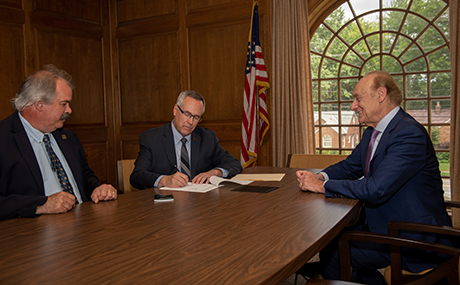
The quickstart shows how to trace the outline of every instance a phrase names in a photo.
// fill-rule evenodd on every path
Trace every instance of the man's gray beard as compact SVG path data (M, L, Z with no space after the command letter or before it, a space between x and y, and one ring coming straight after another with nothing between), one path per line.
M70 114L66 113L64 113L61 117L60 119L63 120L67 120L70 116Z

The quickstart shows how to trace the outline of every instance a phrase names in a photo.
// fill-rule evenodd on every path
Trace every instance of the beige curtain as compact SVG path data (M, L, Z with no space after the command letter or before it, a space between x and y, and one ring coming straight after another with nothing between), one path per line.
M451 0L449 4L450 6L450 36L451 44L450 42L451 64L452 85L451 100L451 130L450 161L451 189L452 201L460 201L460 179L459 171L460 169L460 131L455 131L460 125L460 116L457 116L457 113L460 109L460 100L458 100L458 94L460 90L460 54L459 50L460 46L459 37L458 33L460 29L460 23L459 19L460 13L459 0ZM460 210L455 210L453 217L454 227L460 227Z
M271 15L271 51L272 71L271 82L272 108L272 124L273 144L273 166L281 167L286 166L288 153L295 153L305 154L314 152L314 129L310 65L309 48L308 8L306 0L272 0Z

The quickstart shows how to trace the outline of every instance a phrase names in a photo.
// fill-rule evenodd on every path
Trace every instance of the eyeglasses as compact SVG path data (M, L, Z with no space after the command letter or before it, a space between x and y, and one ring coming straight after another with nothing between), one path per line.
M187 119L189 119L193 117L194 121L201 122L203 118L202 116L196 115L192 115L190 112L186 111L185 112L181 109L179 105L177 105L177 106L181 113L187 117Z

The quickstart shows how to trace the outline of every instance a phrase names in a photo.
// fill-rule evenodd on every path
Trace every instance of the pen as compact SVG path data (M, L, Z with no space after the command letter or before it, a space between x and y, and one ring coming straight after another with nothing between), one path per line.
M175 168L177 172L181 172L180 171L177 166L178 165L174 165L174 169Z
M182 172L178 169L177 165L174 165L174 167L176 170L176 172ZM191 181L189 177L188 181L190 182Z

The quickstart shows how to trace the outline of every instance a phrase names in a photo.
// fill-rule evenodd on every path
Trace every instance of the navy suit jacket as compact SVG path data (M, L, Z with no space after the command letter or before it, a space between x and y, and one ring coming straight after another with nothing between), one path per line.
M387 225L389 221L406 221L451 226L451 222L444 205L442 182L440 175L439 166L431 140L424 127L408 114L401 109L390 122L382 135L370 165L368 178L363 178L368 146L373 128L367 128L360 143L346 159L325 169L330 180L324 184L327 197L346 197L365 201L364 208L368 228L370 232L388 233ZM449 241L413 234L408 236L419 239L450 244Z
M140 149L138 157L135 163L135 167L130 177L130 181L131 185L139 189L151 188L159 176L164 175L170 175L175 173L177 164L174 144L174 140L171 123L166 124L166 125L148 130L139 135L139 139ZM217 167L228 170L230 177L240 173L242 169L240 162L224 149L220 145L217 137L214 131L197 126L191 135L191 178L200 173L208 171Z
M34 217L37 206L43 205L47 200L45 193L44 185L40 169L30 142L17 112L15 112L7 118L0 122L0 220L21 216L26 217ZM75 134L69 130L63 128L57 130L52 133L57 142L69 165L79 189L83 201L88 201L94 189L102 184L87 163L83 147Z

